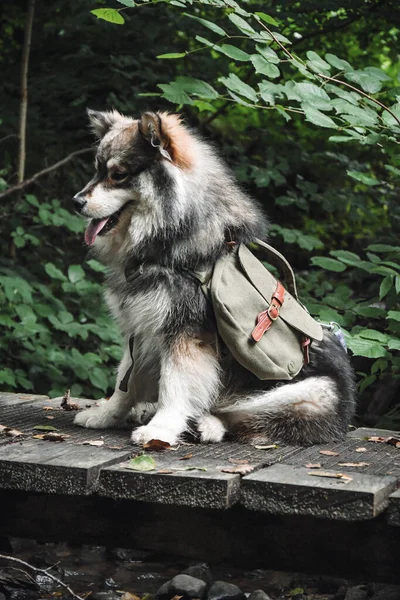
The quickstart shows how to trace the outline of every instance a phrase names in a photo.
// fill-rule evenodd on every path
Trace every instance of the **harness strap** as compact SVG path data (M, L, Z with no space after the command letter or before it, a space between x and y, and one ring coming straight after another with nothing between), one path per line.
M289 291L296 300L298 300L297 288L294 273L289 263L283 255L274 248L265 242L261 240L256 238L255 243L265 250L268 255L270 261L274 266L282 271L286 283Z
M255 342L259 342L266 331L270 329L274 321L278 319L280 312L280 310L284 302L285 287L278 281L275 291L272 296L268 309L260 313L257 318L257 324L251 335Z
M129 367L120 383L119 387L120 391L125 392L129 391L128 390L128 384L130 376L134 367L133 351L134 345L134 338L132 335L129 340L129 348L131 359L131 364Z

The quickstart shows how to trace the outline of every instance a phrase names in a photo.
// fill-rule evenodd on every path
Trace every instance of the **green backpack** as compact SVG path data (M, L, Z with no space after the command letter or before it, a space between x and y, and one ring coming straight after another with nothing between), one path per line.
M203 283L203 290L212 303L219 334L233 356L240 364L262 380L290 380L300 372L304 364L309 363L309 349L311 340L322 340L323 330L320 324L314 320L298 300L295 278L291 266L279 252L264 242L256 239L257 246L263 250L267 260L282 271L289 291L272 275L246 245L230 245L230 253L218 259L211 274L193 273Z

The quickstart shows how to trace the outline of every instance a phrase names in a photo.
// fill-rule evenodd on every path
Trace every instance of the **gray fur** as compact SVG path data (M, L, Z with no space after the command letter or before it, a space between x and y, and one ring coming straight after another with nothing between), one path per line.
M223 162L210 145L188 130L172 115L146 113L140 121L114 113L88 113L98 134L104 132L97 151L95 176L79 195L79 209L82 215L96 222L115 213L116 226L97 235L93 244L94 253L109 267L106 299L126 338L134 337L135 367L130 378L127 392L121 392L119 385L130 359L126 352L118 374L116 392L101 410L78 413L76 423L88 427L110 427L124 422L131 407L139 402L158 402L158 410L149 423L134 430L132 439L136 444L156 438L175 443L193 421L197 421L202 441L219 441L226 432L242 439L258 436L305 444L340 438L345 434L355 406L354 377L346 354L331 335L311 347L311 363L289 384L261 382L235 362L218 337L212 312L198 282L189 271L212 267L216 260L227 251L227 242L248 243L257 238L266 238L268 223L257 204L240 188Z

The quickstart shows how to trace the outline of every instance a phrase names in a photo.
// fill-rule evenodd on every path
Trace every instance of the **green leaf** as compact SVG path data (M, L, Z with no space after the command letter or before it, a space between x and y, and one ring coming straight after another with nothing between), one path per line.
M386 296L393 286L393 276L391 275L387 275L382 281L380 286L379 295L379 300L381 300Z
M280 71L278 67L274 64L268 62L265 58L258 54L253 54L251 57L251 61L257 73L260 73L272 79L276 78L280 76Z
M364 329L366 330L359 331L357 335L362 338L371 340L376 341L382 344L386 344L387 342L387 336L381 332L376 330L370 329Z
M44 267L47 274L53 279L58 279L64 281L68 280L65 276L55 265L51 263L47 263Z
M400 311L392 310L391 310L388 312L387 319L391 319L400 322Z
M326 53L324 57L325 59L329 64L342 71L352 71L353 69L351 65L346 61L337 57L336 55L330 53Z
M368 250L374 251L372 252L384 253L391 252L400 253L400 246L396 246L385 244L372 244L367 247Z
M272 17L263 12L255 12L255 15L261 19L263 21L274 26L279 27L279 23Z
M106 267L96 260L95 259L91 259L86 261L90 268L97 272L101 272L103 273L107 271Z
M347 170L347 174L352 178L368 186L374 186L379 184L380 182L374 177L369 176L359 171L351 170Z
M97 9L89 11L98 18L115 24L124 24L125 20L118 10L111 8L104 8L100 9Z
M307 51L306 55L309 60L309 66L316 72L318 72L323 71L321 72L328 71L328 73L331 69L331 65L320 57L316 52L312 51Z
M186 52L182 52L184 53L170 53L158 55L157 56L158 59L178 59L183 58L186 56Z
M233 12L228 15L229 20L230 20L241 32L251 36L257 33L251 25L241 17L236 14L236 13Z
M256 49L260 55L261 54L268 62L275 64L278 64L280 61L280 59L276 52L271 48L267 45L263 45L257 44Z
M219 26L213 22L210 21L196 16L188 13L183 13L185 17L186 16L200 23L215 33L216 33L221 36L226 37L227 35L225 31Z
M302 103L302 108L304 111L306 118L306 120L316 125L327 128L337 128L337 126L333 120L329 117L315 108L307 104Z
M154 459L149 455L144 454L131 459L128 464L127 468L137 471L143 472L152 471L156 468L156 463Z
M43 431L52 431L54 432L59 431L56 427L49 425L38 425L33 427L34 430Z
M93 386L99 389L104 392L107 391L108 386L108 382L106 374L104 370L100 368L96 367L96 368L89 370L88 375L91 382Z
M316 85L312 83L304 82L296 83L295 84L295 88L302 101L308 102L314 106L318 103L319 100L330 101L330 97L323 88Z
M257 102L257 94L253 88L247 84L242 81L236 74L230 73L228 77L222 77L218 80L230 90L240 95L241 95L255 103Z
M346 269L346 265L339 261L328 257L312 257L311 261L313 265L323 268L329 271L338 272L342 272Z
M68 277L71 282L71 283L75 283L85 278L85 273L81 266L79 265L71 265L68 269Z
M240 61L250 61L250 55L242 50L232 45L228 44L223 44L223 45L215 47L215 51L216 50L235 60Z
M178 105L185 104L189 104L189 105L193 103L188 94L179 86L174 82L169 84L158 84L158 87L163 90L162 96L171 102Z
M355 356L363 356L369 358L378 358L386 356L386 351L384 347L380 344L374 341L366 339L356 336L347 336L346 341L348 346Z
M117 0L117 1L125 6L130 7L134 7L136 6L134 1L132 0Z
M344 77L348 80L357 84L365 91L370 94L374 94L380 91L382 87L382 83L380 79L375 76L377 75L370 74L363 71L352 71L344 74Z
M214 100L219 96L218 92L209 84L202 80L190 77L180 76L176 78L176 82L177 86L185 92L202 98Z
M360 262L360 258L357 254L347 251L341 250L337 250L339 251L331 251L330 254L344 263L351 266L358 266Z
M389 350L400 350L400 338L394 338L390 337L388 342L388 346Z

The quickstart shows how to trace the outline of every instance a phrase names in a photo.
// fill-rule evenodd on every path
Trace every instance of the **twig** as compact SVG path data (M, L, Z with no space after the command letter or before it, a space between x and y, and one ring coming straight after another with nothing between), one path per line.
M9 188L0 194L0 199L1 199L13 193L21 190L35 182L40 178L45 175L57 169L65 164L75 157L89 152L93 152L93 148L85 148L80 150L73 152L63 159L52 165L35 174L31 177Z
M52 574L48 572L48 569L42 569L35 567L24 561L20 559L6 555L0 554L0 559L2 559L20 564L27 568L28 568L35 572L48 577L53 581L62 587L76 600L84 600L82 597L74 593L72 589L66 584Z
M19 137L18 166L18 183L22 182L24 178L26 155L26 129L27 115L28 93L28 77L29 59L32 35L32 30L35 6L35 0L29 0L28 5L28 10L26 18L24 41L21 65L21 96L19 120Z
M0 143L2 143L8 139L15 137L16 138L18 137L17 134L13 133L11 134L9 134L4 137L0 139Z

